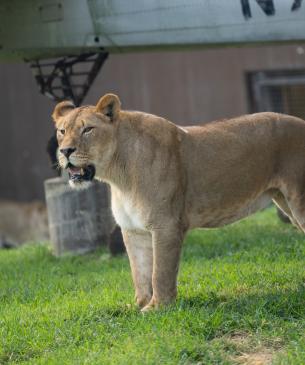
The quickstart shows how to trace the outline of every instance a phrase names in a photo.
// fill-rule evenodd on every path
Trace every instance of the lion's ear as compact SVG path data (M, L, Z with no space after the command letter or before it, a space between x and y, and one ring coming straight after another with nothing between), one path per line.
M55 122L61 117L62 117L68 113L75 108L75 105L70 101L64 101L57 104L52 114L52 117Z
M121 103L117 95L111 94L107 94L102 97L101 97L96 106L96 111L108 117L112 121L114 121L117 117L121 109Z

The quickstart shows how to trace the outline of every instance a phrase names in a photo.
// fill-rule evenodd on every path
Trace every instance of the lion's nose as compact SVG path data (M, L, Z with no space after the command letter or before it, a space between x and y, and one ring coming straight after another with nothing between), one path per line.
M66 158L70 158L69 157L76 149L77 148L73 148L69 147L70 148L66 148L60 149L60 151Z

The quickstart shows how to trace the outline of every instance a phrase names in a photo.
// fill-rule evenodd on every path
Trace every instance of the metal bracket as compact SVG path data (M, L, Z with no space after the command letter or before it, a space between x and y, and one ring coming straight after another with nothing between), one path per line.
M102 51L98 53L86 53L76 56L69 56L58 59L46 60L36 60L31 62L30 65L41 93L55 101L60 101L68 99L73 101L73 102L77 107L81 104L94 80L108 56L107 52Z

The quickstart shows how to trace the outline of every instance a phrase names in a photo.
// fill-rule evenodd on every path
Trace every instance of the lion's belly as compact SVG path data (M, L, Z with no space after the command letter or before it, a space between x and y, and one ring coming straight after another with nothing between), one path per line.
M198 213L191 211L189 215L190 228L196 228L200 227L205 228L214 228L226 225L232 223L248 216L254 213L259 210L266 208L270 204L271 200L270 193L266 192L255 199L251 201L246 202L238 207L233 208L227 207L228 208L218 207L212 207Z
M138 211L129 196L124 194L118 190L112 187L112 211L115 219L118 225L124 230L145 230L145 226L142 220Z

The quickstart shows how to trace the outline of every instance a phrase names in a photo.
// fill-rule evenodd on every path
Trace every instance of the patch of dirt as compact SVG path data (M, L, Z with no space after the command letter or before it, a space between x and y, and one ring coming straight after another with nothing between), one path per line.
M249 343L249 336L247 334L243 333L233 333L228 339L228 341L232 343L237 346L240 346L245 345Z
M238 354L231 358L236 364L247 365L270 365L275 355L279 349L278 345L274 347L267 347L263 345L254 345L253 341L249 335L245 333L234 333L227 339L228 343L232 344L236 350Z
M236 357L235 360L238 363L244 365L268 365L272 363L272 361L274 354L273 352L267 349L262 349L261 351L253 353L246 353Z

